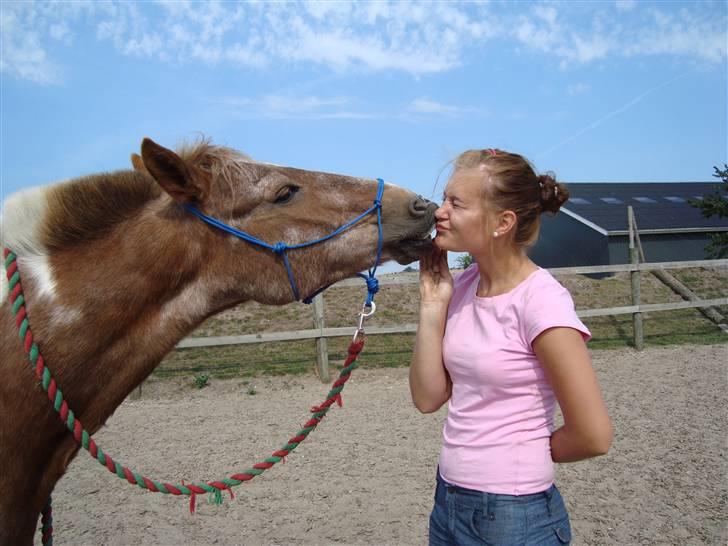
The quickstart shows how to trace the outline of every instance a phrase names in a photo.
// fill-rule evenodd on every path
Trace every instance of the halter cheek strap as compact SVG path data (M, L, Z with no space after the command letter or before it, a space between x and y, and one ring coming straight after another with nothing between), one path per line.
M365 306L371 307L374 296L378 291L378 282L375 277L376 269L380 263L383 245L383 234L381 213L384 184L383 179L379 178L378 183L377 195L371 207L349 222L341 226L330 233L320 238L296 244L290 244L280 241L274 244L270 244L204 213L192 205L188 204L182 205L186 210L210 225L228 233L251 244L265 248L280 256L286 269L289 281L295 300L299 302L301 298L287 254L288 250L308 247L328 240L340 234L355 225L371 213L376 211L377 219L378 238L376 259L373 266L368 272L368 276L360 273L356 275L367 281L368 294ZM311 303L313 297L327 288L327 285L306 298L303 303Z

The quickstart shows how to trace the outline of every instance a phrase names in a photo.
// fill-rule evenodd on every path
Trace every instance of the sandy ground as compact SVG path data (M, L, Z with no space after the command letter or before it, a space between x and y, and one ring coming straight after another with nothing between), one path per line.
M443 411L433 415L420 415L410 404L406 369L366 370L366 347L361 364L344 391L344 409L335 408L288 460L235 490L236 497L217 507L198 497L198 512L191 516L186 499L145 492L115 477L82 451L54 493L55 544L251 544L346 544L425 545ZM557 467L557 483L567 501L576 545L629 544L727 544L728 344L650 349L640 353L631 350L599 351L592 355L617 432L611 453L602 458ZM95 438L116 460L143 474L164 481L218 479L250 467L284 444L308 417L308 407L323 400L330 387L311 377L260 378L246 385L240 380L215 381L201 391L173 381L150 383L140 400L127 400Z

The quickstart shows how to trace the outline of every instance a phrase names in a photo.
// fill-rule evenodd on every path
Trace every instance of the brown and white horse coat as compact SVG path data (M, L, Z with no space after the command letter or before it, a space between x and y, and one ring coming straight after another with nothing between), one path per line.
M16 254L33 334L68 403L90 433L97 431L133 388L144 380L176 343L211 315L250 299L269 304L285 304L293 299L287 275L279 257L206 225L179 206L185 202L267 242L283 241L293 244L321 237L369 208L376 194L376 181L257 163L233 150L204 142L182 148L177 154L145 138L138 169L89 176L46 187L23 191L8 198L2 209L0 240ZM8 286L4 269L0 277L0 416L0 544L31 544L41 508L78 449L39 387L25 357L7 299ZM288 252L290 263L302 296L372 266L377 242L376 217L371 215L351 229L320 245ZM382 202L384 241L383 259L409 263L428 247L435 206L404 189L387 184Z

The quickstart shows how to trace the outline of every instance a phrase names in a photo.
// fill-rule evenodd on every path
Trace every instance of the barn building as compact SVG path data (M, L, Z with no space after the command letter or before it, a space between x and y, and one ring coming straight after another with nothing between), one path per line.
M627 206L632 206L647 262L682 261L707 259L705 248L710 241L710 234L728 231L728 218L704 218L699 210L687 201L701 198L706 194L719 192L727 199L721 184L706 182L686 182L680 183L569 183L570 198L555 216L542 215L541 235L538 242L530 251L533 260L542 267L560 267L629 263L629 232Z

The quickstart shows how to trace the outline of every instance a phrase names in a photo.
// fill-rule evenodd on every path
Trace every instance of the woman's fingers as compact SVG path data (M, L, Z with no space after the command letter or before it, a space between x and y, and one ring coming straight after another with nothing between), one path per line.
M421 256L420 263L420 277L421 275L429 273L430 269L430 266L431 258L429 254L425 254Z

